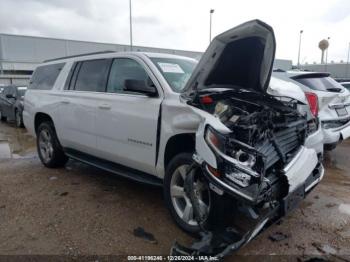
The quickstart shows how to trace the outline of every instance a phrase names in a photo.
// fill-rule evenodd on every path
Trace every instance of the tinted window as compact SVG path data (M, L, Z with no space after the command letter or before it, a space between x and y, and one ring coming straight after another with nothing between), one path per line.
M80 91L105 92L107 77L111 60L105 59L101 59L99 60L91 60L82 62L76 81L75 86L75 90Z
M27 89L26 87L18 87L17 90L17 96L20 97L24 96Z
M344 87L350 90L350 84L342 84Z
M310 77L306 78L300 78L294 79L297 81L310 88L314 90L320 91L335 92L339 92L343 91L343 87L331 77Z
M125 58L117 58L119 59L114 59L110 73L110 75L107 87L107 92L116 93L121 93L125 92L124 87L125 80L130 79L136 80L147 81L148 77L147 73L145 71L141 65L137 62L131 59Z
M55 64L43 66L38 67L35 71L31 79L29 87L30 89L34 89L47 90L52 89L53 86L60 72L64 65L64 63L58 63L60 64Z
M176 92L181 92L191 75L197 63L192 60L179 59L169 58L151 58L152 62L156 65L158 69L162 74L172 89Z

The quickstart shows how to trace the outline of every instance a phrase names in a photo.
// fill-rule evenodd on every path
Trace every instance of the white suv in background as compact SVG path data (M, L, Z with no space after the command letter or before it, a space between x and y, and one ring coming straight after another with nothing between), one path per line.
M274 72L273 75L279 78L293 83L299 85L299 87L303 89L312 105L314 113L318 115L320 120L324 135L325 150L331 150L335 148L338 143L350 137L350 92L339 83L332 78L331 78L329 73L325 73L301 71L288 71L286 72Z
M315 149L304 146L309 134L308 117L297 110L299 102L294 99L283 99L269 95L267 91L270 81L275 51L275 40L272 28L261 21L255 20L241 25L216 37L199 62L189 58L171 55L136 52L126 53L103 53L63 58L45 62L36 69L25 97L24 114L25 125L31 133L37 137L38 154L43 164L48 167L62 167L70 157L137 181L163 186L165 200L172 216L180 227L189 232L197 232L221 217L241 212L254 222L249 234L242 234L244 243L250 240L266 225L293 208L322 178L324 171Z

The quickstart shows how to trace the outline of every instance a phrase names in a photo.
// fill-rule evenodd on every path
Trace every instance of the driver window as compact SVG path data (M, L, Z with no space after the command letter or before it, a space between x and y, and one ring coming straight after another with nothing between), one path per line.
M113 62L110 73L107 88L107 92L112 93L131 93L124 90L124 86L125 80L129 79L147 81L148 77L147 73L139 63L134 60L127 58L115 58Z

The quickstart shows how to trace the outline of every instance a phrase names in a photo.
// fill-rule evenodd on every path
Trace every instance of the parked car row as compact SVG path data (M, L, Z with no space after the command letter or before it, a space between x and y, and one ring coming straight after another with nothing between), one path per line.
M11 120L15 120L16 126L19 127L24 127L23 120L23 103L25 92L27 91L27 87L23 86L9 85L11 86L2 86L0 91L0 117L1 121Z
M318 117L318 106L314 96L307 95L294 83L272 76L275 51L275 39L272 27L258 20L253 20L223 33L214 39L198 63L195 59L172 55L138 52L119 53L109 52L56 59L45 62L35 70L24 100L24 123L29 132L37 138L38 155L45 166L51 168L63 166L70 157L137 181L164 187L165 201L174 220L183 230L194 234L204 230L203 243L194 246L202 247L194 252L224 256L226 252L235 250L252 239L266 226L290 211L317 185L324 175L322 162L324 132ZM241 221L242 215L249 226L243 230L243 223L234 230L224 222L226 217ZM181 250L181 246L175 245L172 251L186 254L191 249ZM218 226L226 230L216 230Z

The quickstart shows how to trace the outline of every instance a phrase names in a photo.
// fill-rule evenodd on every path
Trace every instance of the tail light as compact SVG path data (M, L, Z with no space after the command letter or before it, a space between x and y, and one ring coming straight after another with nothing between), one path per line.
M318 115L319 108L318 101L318 96L314 93L310 92L306 92L305 94L309 104L310 110L314 117L317 117Z

